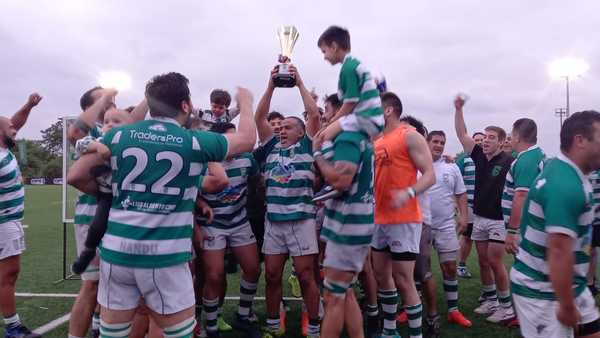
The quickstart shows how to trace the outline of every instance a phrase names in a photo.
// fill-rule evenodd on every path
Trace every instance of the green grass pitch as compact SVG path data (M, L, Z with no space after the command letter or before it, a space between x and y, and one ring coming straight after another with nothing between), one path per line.
M61 190L60 186L28 186L26 190L26 212L23 224L27 225L26 229L27 249L22 258L22 267L17 289L18 293L77 293L80 281L66 281L54 283L62 278L62 241ZM473 309L476 307L480 286L475 255L473 251L469 260L469 267L474 276L469 280L459 279L460 307L463 312L473 323L473 327L467 330L445 323L445 305L440 274L437 265L433 269L439 286L438 301L442 317L442 337L519 337L518 331L486 323L484 318L473 313ZM74 300L73 298L33 297L17 297L18 310L24 323L31 329L35 329L68 313ZM301 337L299 326L300 310L301 306L299 302L291 302L291 310L287 315L287 337ZM229 286L228 295L237 297L239 285L239 275L228 275ZM225 320L231 321L237 306L237 301L227 301L224 310ZM64 324L45 334L44 337L67 337L67 324ZM68 224L69 265L74 255L73 226ZM264 301L256 300L255 310L264 324ZM290 288L284 278L284 296L291 296ZM262 277L257 296L264 296L264 282ZM407 327L401 327L400 331L403 337L408 337ZM236 337L240 335L234 332L222 335L226 337ZM4 336L4 328L0 322L0 336ZM435 256L432 264L437 264Z

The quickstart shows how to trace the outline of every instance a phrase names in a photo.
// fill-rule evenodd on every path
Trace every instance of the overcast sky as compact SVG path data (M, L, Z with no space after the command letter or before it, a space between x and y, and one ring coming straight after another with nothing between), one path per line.
M19 137L40 138L39 132L60 116L79 114L78 100L83 92L97 83L98 73L107 70L124 70L133 77L133 89L118 95L117 104L124 107L141 101L145 83L152 75L170 71L179 71L189 78L195 107L208 107L208 93L215 87L233 91L237 85L247 86L254 94L256 104L266 86L269 69L276 63L279 46L275 33L278 25L295 25L301 33L292 58L307 85L321 95L336 91L339 66L332 67L324 61L316 43L321 32L331 24L343 25L351 31L352 54L386 76L389 89L401 96L406 112L423 120L429 130L442 129L449 133L447 152L455 152L460 148L453 131L452 97L459 91L471 95L465 111L469 131L479 130L489 124L496 124L508 129L518 117L530 117L538 122L540 143L547 153L556 154L558 147L559 121L553 109L565 106L564 81L550 79L547 64L558 57L571 56L583 58L590 64L590 72L572 82L572 111L600 108L598 81L600 77L599 1L476 1L210 1L20 0L0 0L0 115L9 116L24 103L29 93L37 91L44 97ZM298 114L303 110L297 89L277 89L271 108L287 114Z

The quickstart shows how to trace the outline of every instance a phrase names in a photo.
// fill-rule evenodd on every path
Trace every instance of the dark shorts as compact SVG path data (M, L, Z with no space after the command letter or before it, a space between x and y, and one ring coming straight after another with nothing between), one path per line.
M465 237L470 239L472 234L473 228L473 223L468 223L467 229L462 235Z
M593 226L592 241L592 247L600 247L600 225L595 225Z

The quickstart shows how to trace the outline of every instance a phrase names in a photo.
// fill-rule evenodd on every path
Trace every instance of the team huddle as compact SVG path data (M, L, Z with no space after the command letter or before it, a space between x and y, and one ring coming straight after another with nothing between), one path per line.
M326 96L321 109L295 66L289 65L304 106L304 119L270 111L277 69L271 71L266 89L254 111L252 93L239 87L233 99L225 90L215 90L210 94L211 109L198 111L192 104L188 78L175 72L155 76L146 84L144 101L124 110L115 106L115 89L95 87L85 92L80 101L82 112L69 129L68 140L75 149L76 161L69 170L67 182L81 192L76 205L75 228L78 256L71 269L82 277L82 286L73 307L69 324L69 338L98 337L220 337L222 331L235 329L243 336L273 338L286 336L282 281L287 260L292 261L292 293L302 299L302 336L311 337L399 337L398 324L408 324L409 337L441 337L436 285L431 266L432 248L438 253L449 323L467 331L473 324L460 310L458 277L471 278L465 263L474 241L481 277L481 292L475 313L498 325L519 326L523 337L600 337L600 315L594 299L594 247L600 246L600 221L596 215L600 195L600 113L593 111L576 112L565 121L560 133L560 155L548 159L537 143L537 123L524 117L514 122L510 135L496 125L470 135L464 120L465 95L458 95L454 101L455 132L465 151L455 158L444 154L447 135L442 129L429 131L416 117L404 116L401 99L370 73L367 67L351 54L349 31L332 25L316 42L329 64L341 64L337 94ZM15 307L15 286L25 245L21 221L24 209L24 189L16 157L12 154L16 133L42 98L33 93L24 107L11 118L0 117L0 306L8 338L40 337L23 326ZM230 326L221 315L227 284L225 275L232 265L241 267L238 310ZM266 282L265 322L260 322L252 307L262 273ZM514 254L514 265L508 272L503 258ZM365 292L362 300L356 297L357 285Z

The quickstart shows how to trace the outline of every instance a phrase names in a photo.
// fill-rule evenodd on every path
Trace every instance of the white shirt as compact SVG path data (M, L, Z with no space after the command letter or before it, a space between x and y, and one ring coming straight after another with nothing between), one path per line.
M424 224L431 225L432 223L431 206L429 190L427 190L417 196L417 198L421 212L422 216L422 221ZM419 171L417 174L417 179L422 175Z
M435 184L428 189L431 201L432 228L438 229L445 226L455 226L454 220L456 207L456 195L466 193L466 188L459 169L454 163L447 163L442 157L434 162L433 166L436 178Z

